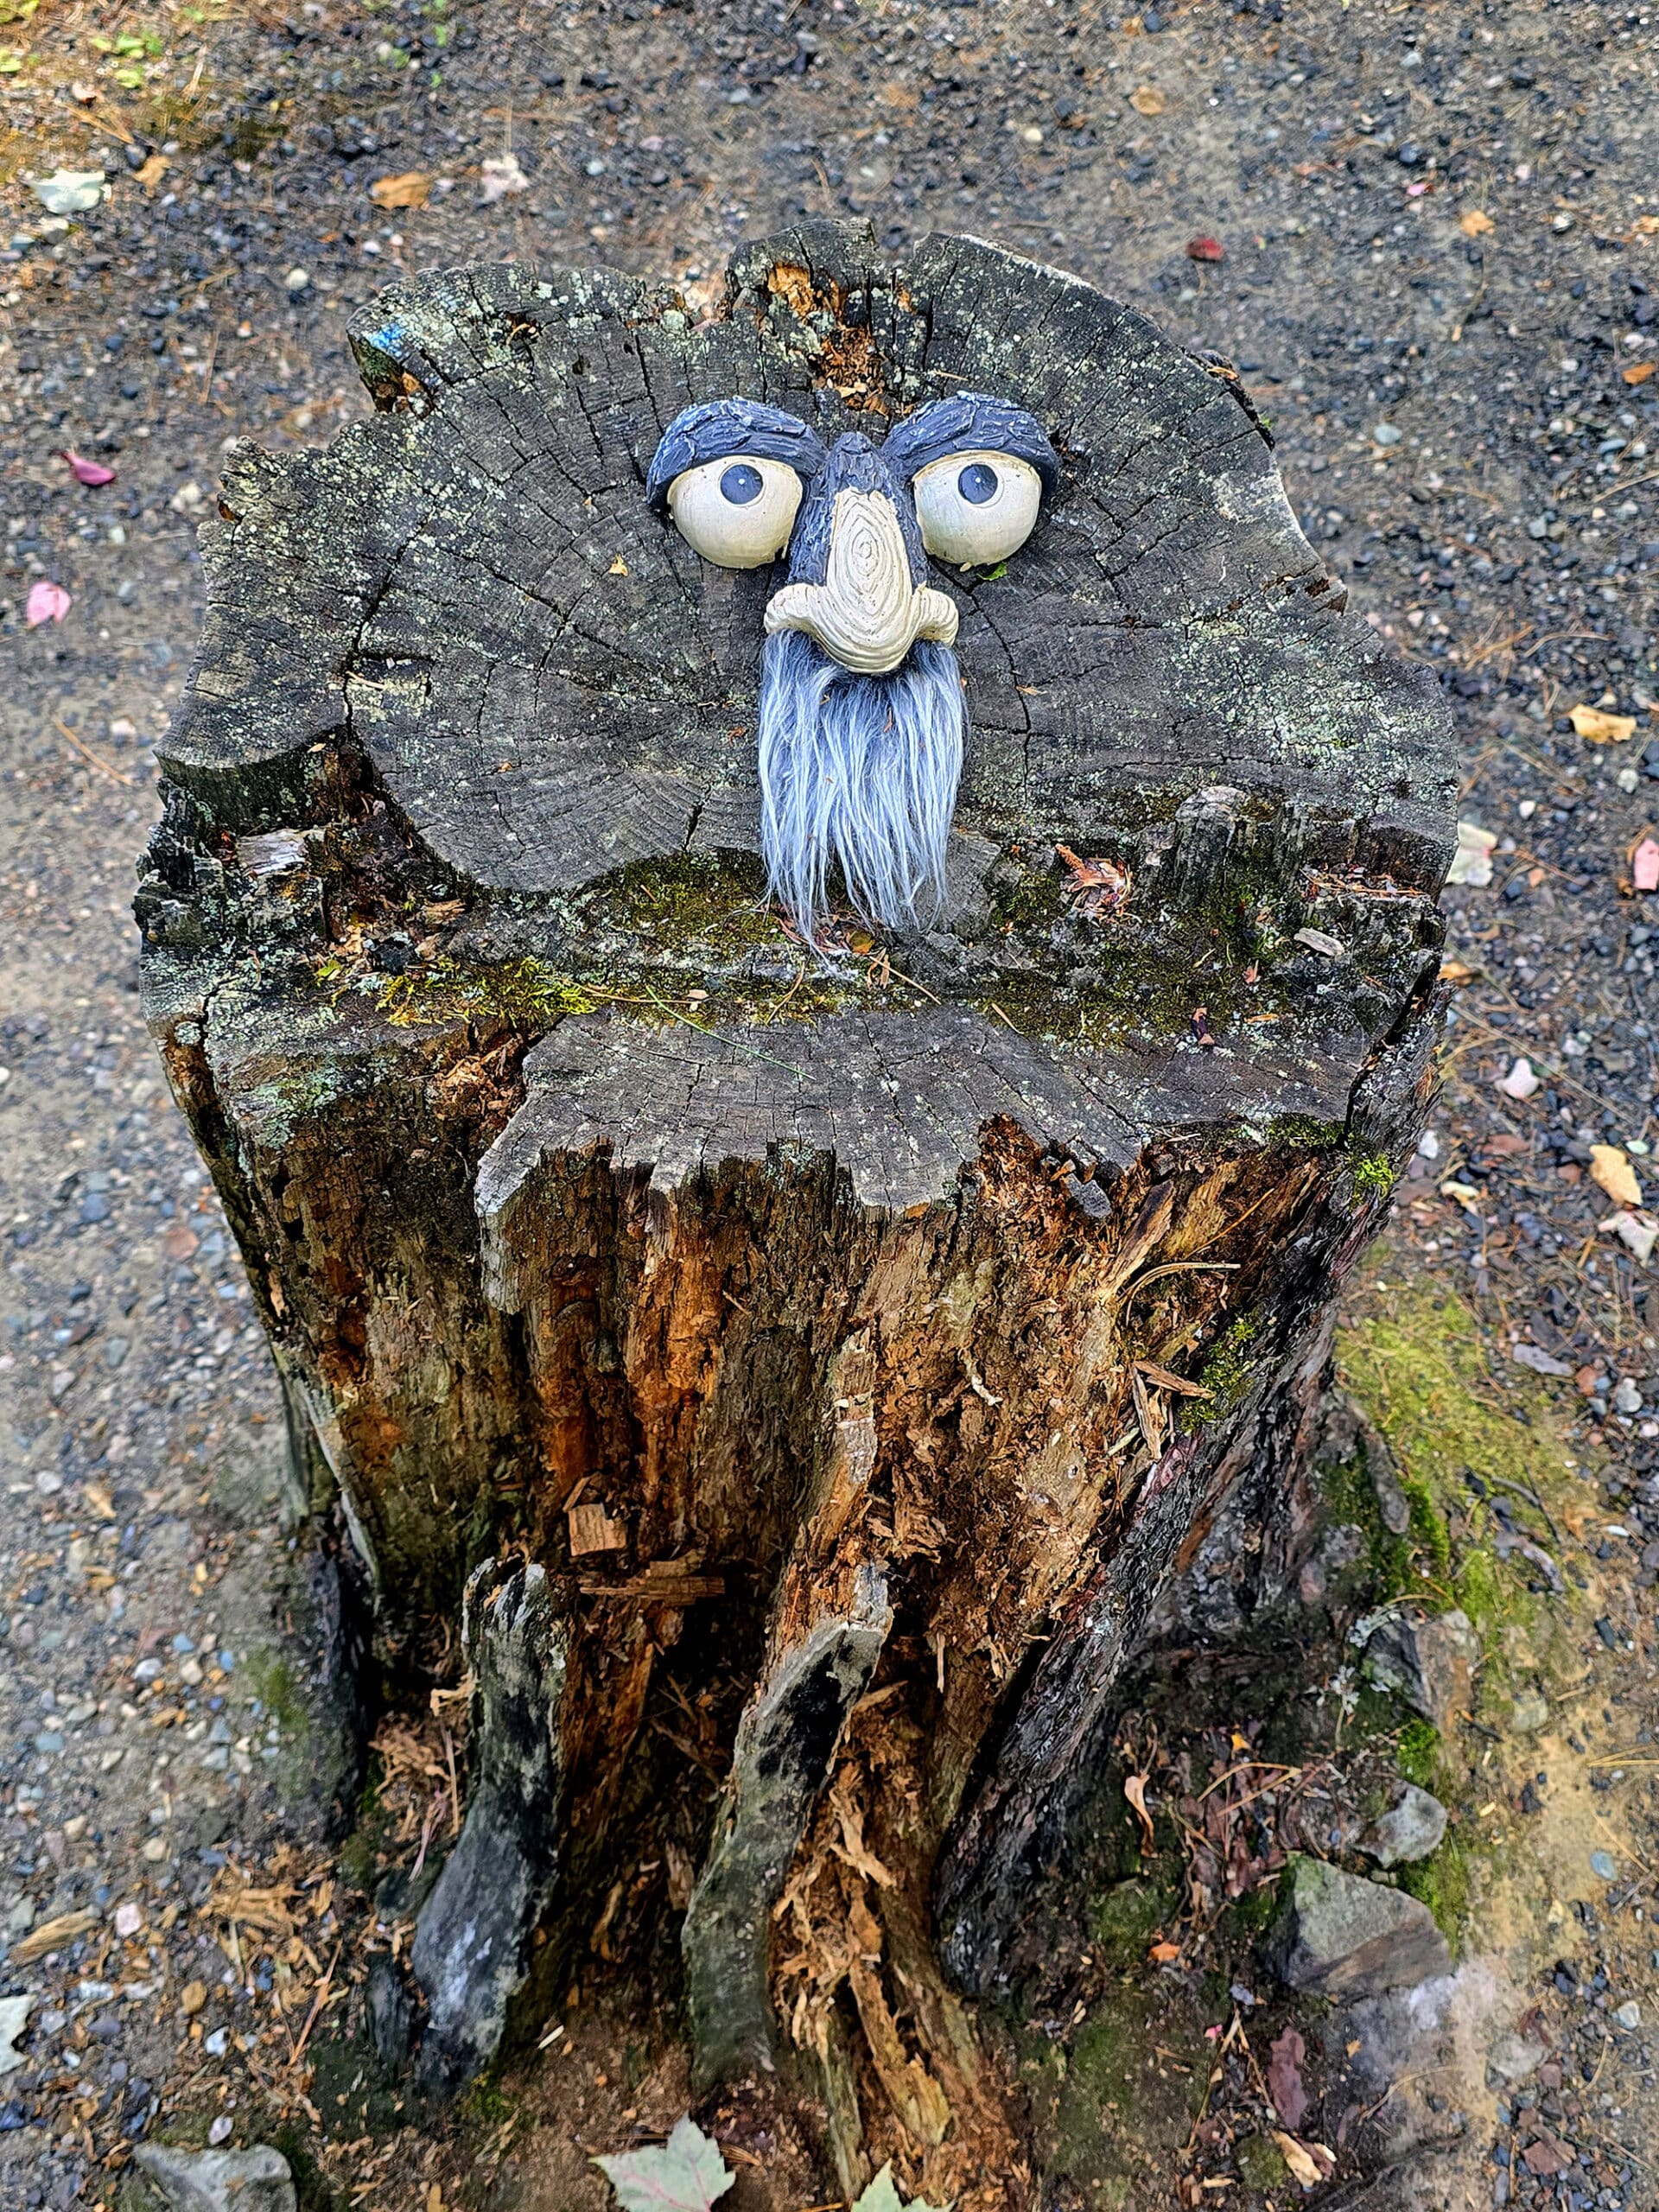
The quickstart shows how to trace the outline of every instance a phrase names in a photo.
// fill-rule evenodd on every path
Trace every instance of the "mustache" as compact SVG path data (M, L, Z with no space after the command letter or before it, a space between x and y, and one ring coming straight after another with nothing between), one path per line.
M763 851L771 893L787 908L802 934L816 948L830 913L830 871L837 865L848 899L866 922L891 929L924 927L938 918L945 903L945 857L968 730L965 699L956 654L945 645L918 639L899 670L876 677L849 672L800 632L783 631L767 639L763 646L759 728Z

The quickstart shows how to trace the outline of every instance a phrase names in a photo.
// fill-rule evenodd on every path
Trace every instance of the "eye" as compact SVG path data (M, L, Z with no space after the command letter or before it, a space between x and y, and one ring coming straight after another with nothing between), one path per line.
M992 565L1008 557L1025 542L1037 522L1043 486L1035 467L1007 453L979 451L952 454L929 464L914 477L913 495L926 551L940 560L964 566Z
M666 499L676 527L695 551L713 564L736 570L762 567L778 557L788 541L802 498L801 480L792 467L769 458L715 459L683 472L671 484Z

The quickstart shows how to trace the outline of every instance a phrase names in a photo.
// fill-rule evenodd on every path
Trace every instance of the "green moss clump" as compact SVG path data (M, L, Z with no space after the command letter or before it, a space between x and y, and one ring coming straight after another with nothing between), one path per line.
M1422 1286L1390 1295L1387 1306L1349 1323L1338 1333L1336 1355L1343 1380L1388 1441L1411 1513L1410 1541L1443 1603L1464 1602L1471 1619L1485 1626L1526 1611L1525 1576L1483 1551L1470 1550L1456 1567L1447 1511L1474 1512L1471 1475L1479 1486L1514 1494L1561 1492L1571 1480L1567 1459L1553 1426L1543 1387L1519 1386L1538 1408L1532 1421L1521 1421L1496 1398L1473 1313L1456 1296Z
M1460 1947L1471 1906L1476 1852L1459 1833L1452 1829L1429 1859L1400 1869L1399 1885L1427 1907L1455 1953Z
M1090 1916L1096 1942L1110 1964L1125 1972L1141 1964L1148 1945L1158 1930L1168 1925L1179 1911L1179 1898L1173 1885L1133 1878L1113 1885L1091 1901Z
M471 969L442 957L421 973L389 978L379 994L378 1007L395 1027L493 1019L513 1027L540 1033L565 1015L594 1012L601 1001L573 978L531 958Z
M1402 1777L1421 1788L1432 1789L1439 1776L1441 1761L1441 1739L1439 1730L1427 1719L1417 1719L1407 1724L1400 1732L1395 1748L1395 1762Z
M1244 2186L1261 2192L1289 2186L1291 2179L1289 2169L1277 2145L1267 2136L1257 2135L1243 2138L1234 2147L1234 2161Z
M309 1719L285 1661L267 1651L256 1651L243 1661L243 1671L266 1711L276 1719L284 1732L303 1731Z
M1255 1378L1255 1366L1249 1350L1260 1331L1260 1318L1252 1312L1236 1315L1213 1346L1198 1376L1210 1395L1196 1404L1196 1417L1211 1421L1232 1410L1249 1389Z
M629 933L645 949L680 955L694 947L705 948L721 959L734 960L760 949L783 950L791 944L767 900L759 858L743 855L683 854L634 864L607 880L581 901L585 919Z
M1344 1124L1322 1121L1314 1116L1292 1114L1274 1117L1268 1125L1266 1141L1274 1147L1292 1147L1313 1150L1328 1150L1341 1145L1344 1138Z
M1361 1198L1385 1198L1392 1192L1395 1180L1393 1166L1386 1153L1358 1154L1353 1161L1353 1179L1356 1195Z

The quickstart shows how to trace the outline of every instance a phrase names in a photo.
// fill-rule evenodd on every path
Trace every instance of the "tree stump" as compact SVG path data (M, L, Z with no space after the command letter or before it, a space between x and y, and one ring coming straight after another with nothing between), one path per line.
M1120 1657L1242 1469L1288 1482L1325 1364L1336 1292L1381 1220L1426 1114L1439 1021L1437 896L1454 837L1450 728L1432 673L1389 652L1301 536L1238 378L1083 283L968 239L933 238L895 266L860 226L808 226L739 253L721 304L702 321L672 289L602 272L469 268L383 294L351 335L377 414L317 452L233 451L202 543L210 598L199 659L162 760L166 803L138 894L149 1020L241 1243L290 1406L299 1505L332 1526L393 1696L471 1673L467 1819L413 1943L429 2083L462 2081L567 1978L677 1933L699 2082L779 2071L813 2099L846 2189L887 2157L935 2202L1020 2203L1027 2183L1017 2107L976 2036L971 2005L1019 1976L1022 1929L1066 1836ZM707 567L645 496L654 448L687 403L741 394L875 442L923 401L967 388L1030 410L1060 455L1060 481L1028 545L999 569L931 573L955 606L970 723L941 920L904 938L842 922L816 955L765 899L754 760L763 609L782 572Z

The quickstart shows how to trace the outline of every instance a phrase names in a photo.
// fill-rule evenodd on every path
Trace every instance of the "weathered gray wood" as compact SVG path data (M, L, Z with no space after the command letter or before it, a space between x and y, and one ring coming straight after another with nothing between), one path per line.
M560 1710L566 1679L565 1637L550 1605L545 1574L538 1566L488 1560L468 1579L462 1613L462 1645L473 1681L468 1803L462 1832L417 1920L410 1963L428 2009L420 2070L429 2088L450 2089L474 2074L495 2052L512 1998L526 1980L528 1943L547 1910L561 1857Z
M785 1652L740 1723L724 1799L716 1809L713 1846L688 1908L682 1932L696 2082L702 2088L758 2066L771 2071L775 2064L776 2032L768 1987L771 1917L857 1697L868 1688L893 1619L880 1573L867 1569L859 1578L850 1616L818 1621L802 1642Z
M1448 722L1430 675L1387 654L1297 531L1263 436L1230 379L1088 286L965 239L934 238L891 266L857 227L809 226L741 253L723 304L700 322L671 291L601 273L463 270L384 296L353 340L380 412L319 454L233 456L203 544L210 598L200 658L162 756L166 803L139 897L149 1018L237 1230L295 1414L308 1503L346 1523L388 1650L511 1549L537 1584L537 1659L474 1743L480 1839L556 1795L560 1813L497 1901L501 1986L485 2007L445 1996L466 1899L495 1860L462 1839L418 1946L431 2073L449 2079L486 2057L538 1917L543 1963L647 1942L663 1893L617 1882L617 1854L704 1866L686 1939L691 2014L709 2068L767 2050L762 1988L788 1976L832 2096L842 2177L902 2149L936 2202L1020 2171L1016 2119L928 1956L929 1914L963 1987L1001 1986L1084 1785L1119 1659L1245 1469L1266 1513L1289 1484L1338 1287L1380 1219L1426 1113L1437 1022L1438 890L1453 838ZM766 575L705 568L645 499L660 429L690 400L741 393L794 409L829 438L969 384L1031 409L1062 456L1052 505L1004 574L933 573L956 602L972 723L941 925L815 963L762 902L753 743ZM766 1745L785 1738L818 1625L850 1620L860 1573L881 1578L894 1613L869 1677L817 1802L827 1751L760 1785ZM856 1902L871 1946L810 1916L855 1909L821 1887L768 1923L779 1870L830 1863L831 1797L889 1875ZM548 1734L529 1788L522 1732L539 1696ZM1128 893L1094 896L1095 861Z

